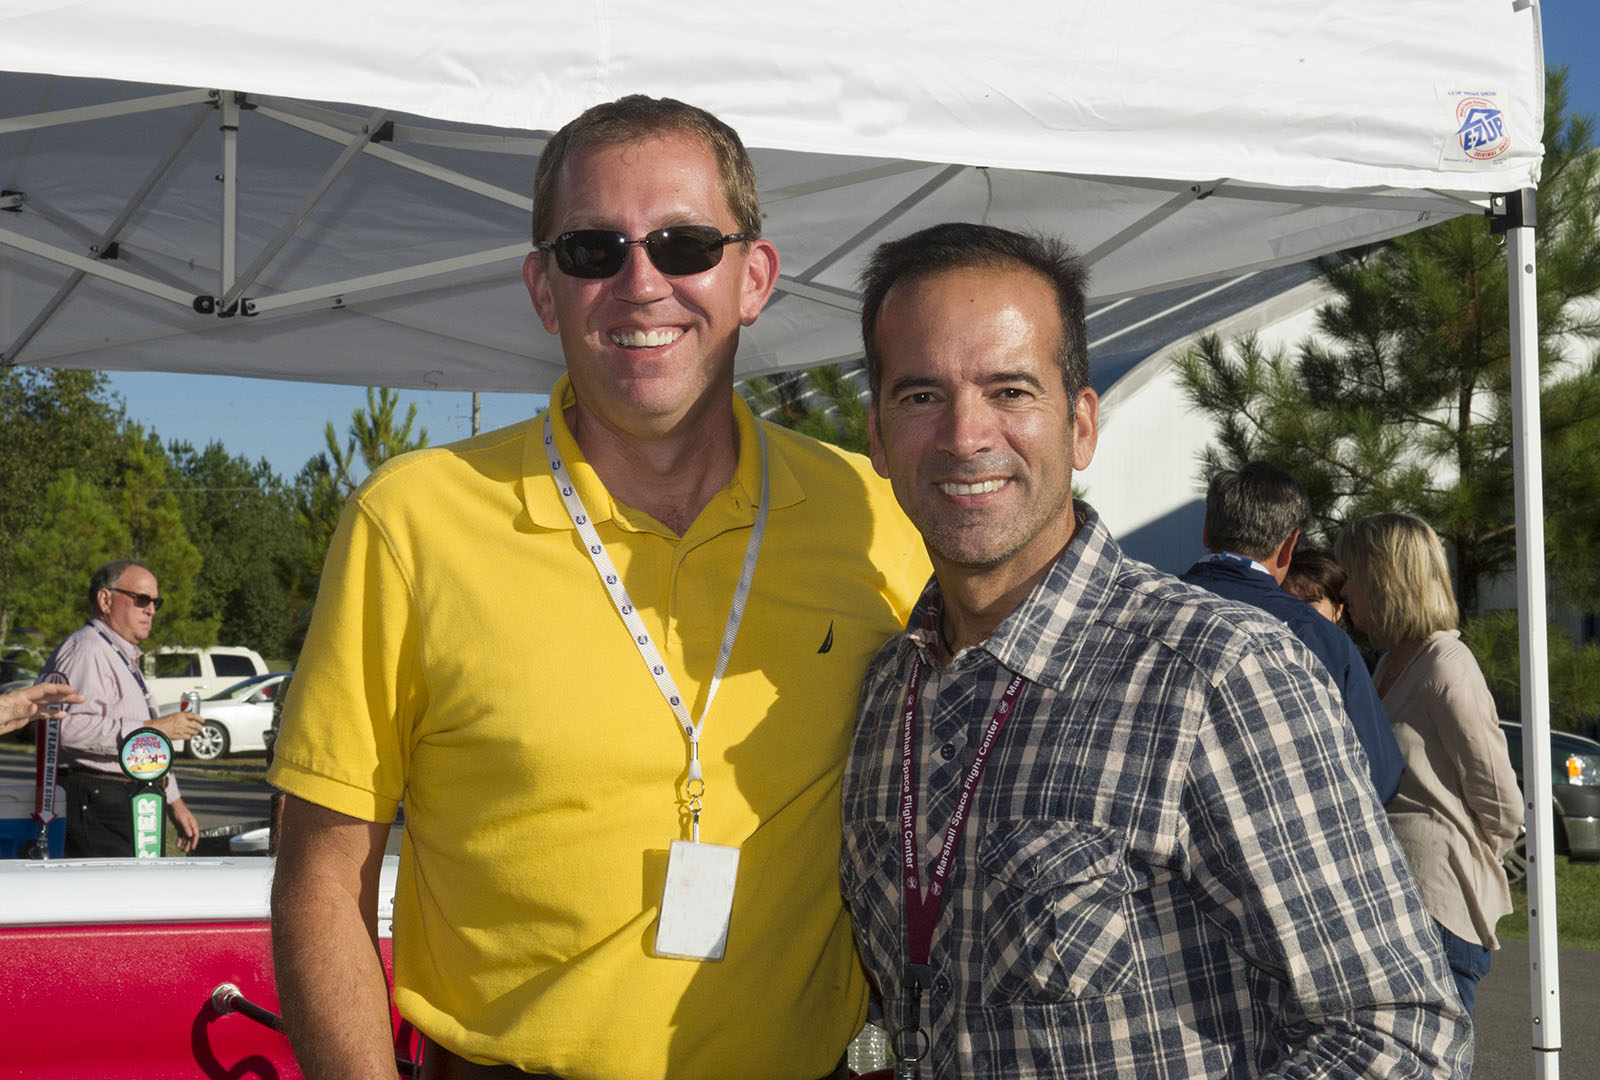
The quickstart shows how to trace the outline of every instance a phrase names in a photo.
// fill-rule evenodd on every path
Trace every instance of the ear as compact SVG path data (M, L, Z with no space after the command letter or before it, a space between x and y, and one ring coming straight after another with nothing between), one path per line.
M746 326L753 325L775 287L779 272L779 258L776 247L767 239L760 239L750 243L749 251L744 254L744 275L741 287L740 313L741 325Z
M876 401L868 406L869 456L876 472L885 479L890 478L880 430Z
M1074 430L1074 440L1072 450L1072 464L1074 471L1083 471L1092 462L1098 439L1098 397L1092 389L1086 388L1079 392L1075 406L1073 422Z
M522 276L539 319L547 332L553 334L559 333L559 325L543 252L535 251L529 253L525 259L522 270Z
M1301 534L1298 529L1289 534L1273 557L1274 567L1287 571L1292 558L1293 551Z

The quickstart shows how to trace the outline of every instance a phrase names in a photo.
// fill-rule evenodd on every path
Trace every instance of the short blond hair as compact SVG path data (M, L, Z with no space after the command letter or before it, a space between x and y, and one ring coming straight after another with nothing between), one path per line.
M532 239L535 244L553 239L550 235L563 164L569 157L593 146L612 146L672 135L685 135L701 139L717 161L721 190L739 230L752 240L761 237L762 223L755 170L737 131L706 110L669 98L652 98L638 93L591 107L557 131L548 142L535 168L532 207Z
M1425 639L1433 633L1458 627L1458 612L1444 549L1436 533L1425 520L1403 513L1383 513L1360 519L1347 526L1336 542L1336 557L1349 576L1365 590L1367 608L1361 627L1378 646L1389 647L1402 642Z

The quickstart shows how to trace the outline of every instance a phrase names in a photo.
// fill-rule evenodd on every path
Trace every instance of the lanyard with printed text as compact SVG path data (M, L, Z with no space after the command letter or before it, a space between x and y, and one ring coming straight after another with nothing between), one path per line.
M761 485L756 518L730 608L713 676L707 688L706 700L698 721L692 721L685 703L654 642L645 627L576 490L575 482L566 470L555 447L549 411L544 420L543 434L550 470L568 512L605 587L658 688L689 741L688 797L692 817L691 838L698 843L701 801L705 788L699 753L699 743L705 720L724 674L741 623L766 526L768 511L768 477L766 439L758 423L756 427L761 453Z
M122 661L131 674L143 696L151 719L156 719L158 715L153 699L141 674L137 667L100 627L95 625L94 629Z
M1024 677L1016 673L1007 685L969 765L937 858L928 875L924 897L916 832L915 735L916 712L925 663L919 652L915 658L902 713L900 811L903 887L907 936L907 961L903 974L901 1026L895 1037L895 1053L901 1060L900 1076L914 1077L927 1044L920 1028L922 991L931 985L930 951L934 928L941 911L955 849L963 831L971 801L991 751L1018 698Z

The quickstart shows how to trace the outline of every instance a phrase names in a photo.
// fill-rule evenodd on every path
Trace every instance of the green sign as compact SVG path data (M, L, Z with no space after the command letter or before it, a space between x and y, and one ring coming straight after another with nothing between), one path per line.
M158 858L163 855L165 831L164 826L164 813L165 801L164 794L158 789L139 792L133 796L132 803L134 848L133 856L137 858Z
M136 782L135 791L131 801L133 820L133 858L160 858L164 853L165 829L165 795L159 784L171 767L173 752L171 742L164 733L154 727L142 727L124 738L119 748L120 765L125 775Z

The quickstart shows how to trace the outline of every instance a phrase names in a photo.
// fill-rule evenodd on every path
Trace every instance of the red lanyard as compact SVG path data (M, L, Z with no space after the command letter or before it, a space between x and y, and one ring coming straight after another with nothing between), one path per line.
M894 1034L894 1048L898 1061L895 1074L897 1078L917 1078L921 1060L930 1045L920 1021L922 991L930 987L933 975L928 963L934 927L941 911L954 851L965 824L971 800L998 735L1012 711L1024 680L1022 674L1013 675L978 745L965 777L936 862L929 875L926 898L922 895L920 860L916 838L916 790L914 770L915 720L924 666L920 652L916 657L902 713L901 825L903 886L907 934L907 960L902 975L901 1022Z
M941 910L954 851L963 830L972 798L994 744L1014 705L1025 678L1020 674L1014 675L1004 692L968 768L937 859L928 876L926 898L922 896L919 852L916 837L916 789L914 779L914 730L924 662L919 653L916 658L903 710L902 769L900 796L904 894L908 938L907 957L909 965L927 966L935 923Z

